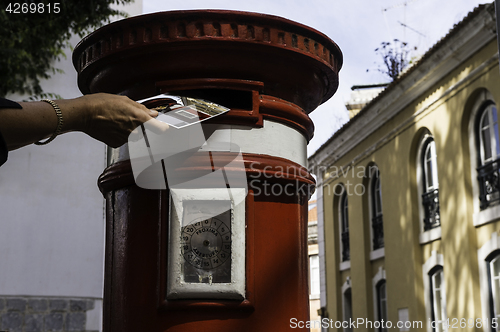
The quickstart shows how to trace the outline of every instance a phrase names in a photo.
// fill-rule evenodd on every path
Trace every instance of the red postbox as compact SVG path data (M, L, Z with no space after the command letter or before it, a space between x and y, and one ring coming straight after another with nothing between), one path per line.
M73 61L78 73L78 84L83 93L105 92L123 94L137 100L164 93L205 99L230 108L228 113L206 121L203 130L207 141L229 141L238 148L242 167L225 167L224 177L242 176L246 181L245 190L231 191L228 199L226 187L204 180L203 190L144 189L135 184L127 145L110 152L110 164L99 178L99 186L107 202L104 308L104 328L106 332L149 331L279 331L291 329L290 320L308 321L307 201L315 183L306 168L306 144L313 136L314 126L307 114L333 95L338 86L338 72L342 65L342 52L332 40L312 28L278 17L245 12L202 10L164 12L130 18L107 25L84 38L74 50ZM197 152L175 167L180 177L202 171L208 167ZM192 209L215 209L223 206L227 213L217 213L216 217L195 219L189 228L178 222ZM235 157L232 148L210 150L210 156L228 166ZM176 144L175 139L166 139L156 144ZM218 243L209 250L209 243Z

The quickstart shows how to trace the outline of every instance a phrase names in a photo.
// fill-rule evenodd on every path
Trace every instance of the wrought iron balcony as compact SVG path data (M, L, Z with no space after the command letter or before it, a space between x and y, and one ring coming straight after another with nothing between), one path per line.
M439 189L434 189L434 190L427 192L422 195L422 202L424 209L424 231L426 231L440 226L440 216L439 193Z
M384 247L384 241L383 220L383 215L381 214L372 219L373 239L373 248L374 250L379 249Z
M342 232L341 236L342 244L342 261L349 261L350 259L350 248L349 235L349 231L345 231L347 232Z
M500 191L499 174L499 170L500 158L494 161L482 166L477 169L478 173L478 178L480 190L480 207L482 211L492 205L498 204L500 201Z

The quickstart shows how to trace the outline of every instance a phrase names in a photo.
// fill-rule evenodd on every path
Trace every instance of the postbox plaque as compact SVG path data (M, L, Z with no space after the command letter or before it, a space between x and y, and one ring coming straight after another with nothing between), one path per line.
M245 235L244 190L232 189L228 195L228 188L207 190L201 189L194 192L189 189L172 190L171 201L170 227L167 284L167 299L190 299L194 298L227 299L243 299L245 291Z
M228 210L223 213L214 217L204 218L181 228L181 237L182 255L184 259L182 272L186 282L197 283L218 283L231 282L231 213L230 202L226 201ZM185 205L184 213L189 215L189 205L195 206L204 204L204 202L192 201Z

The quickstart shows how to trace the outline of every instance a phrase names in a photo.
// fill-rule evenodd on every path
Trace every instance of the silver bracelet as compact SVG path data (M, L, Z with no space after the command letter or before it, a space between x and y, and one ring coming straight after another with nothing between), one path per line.
M44 141L35 142L34 144L39 145L43 145L47 144L52 141L61 133L63 124L63 118L61 110L57 104L54 101L46 99L41 100L41 101L49 103L54 109L58 118L58 123L56 129L52 135L51 137Z

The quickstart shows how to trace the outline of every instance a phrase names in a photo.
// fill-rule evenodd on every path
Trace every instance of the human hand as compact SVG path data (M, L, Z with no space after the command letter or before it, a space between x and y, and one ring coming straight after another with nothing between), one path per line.
M149 110L145 106L135 102L125 96L102 93L97 93L73 99L61 99L55 101L61 110L63 121L61 132L81 131L98 140L112 147L118 147L127 142L130 133L144 122L148 122L148 127L160 135L168 129L168 125L155 119L158 114L157 110ZM40 101L19 103L23 110L22 112L15 108L2 108L0 115L0 130L9 151L47 138L54 134L58 123L58 117L53 107L49 103Z
M168 125L154 119L159 113L154 110L150 110L143 105L139 104L125 96L102 93L97 93L83 96L72 100L72 103L64 106L68 106L67 110L80 115L80 123L75 124L76 129L84 132L90 136L112 147L118 147L127 142L129 135L132 131L143 123L149 121L149 126L157 129L158 133L164 132L168 129Z

